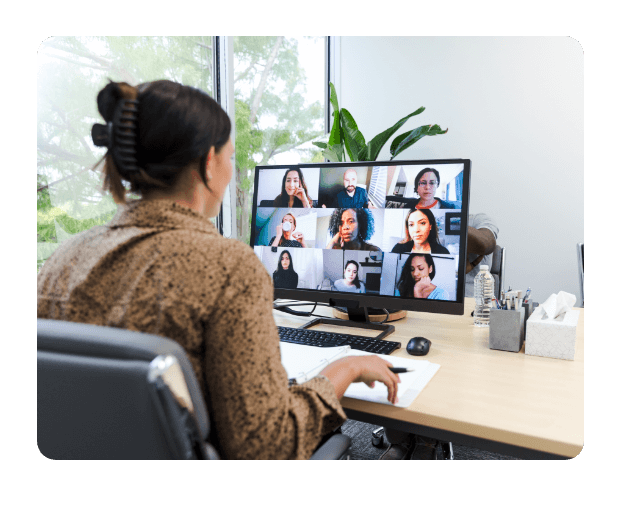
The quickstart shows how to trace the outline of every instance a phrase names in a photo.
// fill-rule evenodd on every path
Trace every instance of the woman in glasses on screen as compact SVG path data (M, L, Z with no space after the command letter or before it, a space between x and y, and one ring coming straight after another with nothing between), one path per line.
M365 293L365 286L359 279L359 265L356 261L348 260L344 269L344 277L334 282L333 287L333 291L357 293Z
M393 247L391 253L407 253L412 252L438 254L450 254L447 248L443 246L439 243L437 223L432 212L428 209L420 210L411 209L408 213L405 220L405 238Z
M273 280L275 288L296 289L300 278L294 269L291 255L288 250L283 250L278 261L278 266L276 270L273 274Z
M446 201L435 197L435 193L440 183L440 176L438 171L434 168L426 168L419 172L415 179L415 189L420 198L414 203L407 204L406 208L427 209L452 209L459 208L455 202Z
M422 298L440 300L449 300L448 293L431 282L435 276L436 272L434 261L430 254L418 254L414 253L408 256L401 272L395 295L410 298Z
M332 237L326 248L331 249L381 251L381 249L374 245L366 242L374 233L374 219L369 209L341 209L334 209L329 222L329 232Z
M347 419L339 401L351 382L383 382L388 388L388 399L395 403L399 378L388 369L392 364L377 356L342 358L323 369L318 377L290 389L278 349L278 332L273 316L274 290L271 277L251 247L237 240L222 237L209 219L216 217L233 172L231 121L215 100L201 90L164 80L132 86L111 81L98 93L97 106L106 124L92 126L92 142L108 149L103 159L104 187L119 205L117 213L109 224L92 228L64 242L45 263L38 274L38 318L61 319L151 333L174 339L186 350L213 420L209 439L223 459L309 459L324 437ZM139 198L126 200L128 189Z
M301 169L296 167L286 171L282 183L281 193L273 200L273 206L279 208L312 208L313 204L312 200L309 196L307 187Z

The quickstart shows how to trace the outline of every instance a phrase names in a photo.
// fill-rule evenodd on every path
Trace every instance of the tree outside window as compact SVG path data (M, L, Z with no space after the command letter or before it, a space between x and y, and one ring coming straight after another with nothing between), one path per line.
M323 161L320 151L312 145L311 141L324 138L325 68L325 37L307 37L291 38L282 36L268 37L248 37L240 36L234 38L234 68L236 175L236 226L237 238L249 244L251 220L254 166L259 165L306 163Z

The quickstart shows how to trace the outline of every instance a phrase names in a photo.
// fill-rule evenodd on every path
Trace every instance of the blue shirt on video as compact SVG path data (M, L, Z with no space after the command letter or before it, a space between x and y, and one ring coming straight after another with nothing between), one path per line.
M337 195L337 204L338 208L367 208L368 204L368 198L366 190L362 188L357 186L354 193L353 197L350 197L346 191L340 191Z

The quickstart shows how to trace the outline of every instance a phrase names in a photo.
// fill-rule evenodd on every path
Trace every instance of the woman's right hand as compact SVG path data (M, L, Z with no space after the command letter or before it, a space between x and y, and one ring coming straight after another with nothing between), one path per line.
M427 293L431 286L431 280L429 276L425 276L415 283L414 288L414 298L427 298L430 293L431 292Z
M344 243L342 238L340 232L334 235L334 236L327 246L327 249L332 249L336 246L340 248L343 248Z
M333 385L338 398L341 399L347 388L351 383L358 382L363 382L370 387L374 387L374 381L382 382L387 388L388 392L388 400L393 404L398 402L397 394L400 378L390 370L393 365L386 360L375 355L371 356L352 356L340 359L335 361L322 370L321 374L327 377Z

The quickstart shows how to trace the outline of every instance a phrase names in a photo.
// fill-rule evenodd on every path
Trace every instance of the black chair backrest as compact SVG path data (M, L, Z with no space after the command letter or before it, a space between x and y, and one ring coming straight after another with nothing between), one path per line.
M210 429L207 409L191 365L183 348L171 339L142 333L78 323L38 319L37 382L38 447L44 456L55 459L210 459L218 457L216 451L205 443Z
M578 276L581 298L582 298L581 302L581 306L584 307L584 243L577 243L578 267Z

